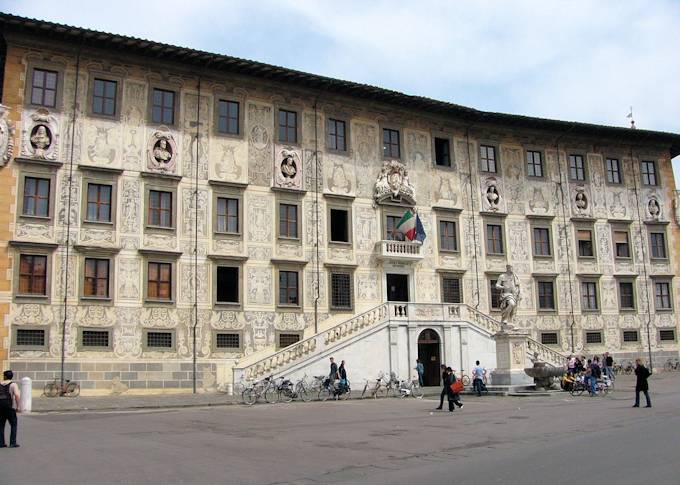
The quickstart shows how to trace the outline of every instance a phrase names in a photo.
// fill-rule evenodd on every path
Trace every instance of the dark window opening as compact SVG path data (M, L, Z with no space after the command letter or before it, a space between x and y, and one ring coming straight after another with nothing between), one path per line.
M450 150L450 144L448 139L444 138L435 138L435 155L436 165L440 166L444 166L451 167Z
M281 203L279 207L279 234L281 237L294 238L298 238L298 227L297 222L298 218L297 209L298 209L297 205L289 204L285 204Z
M111 222L112 189L111 185L89 183L87 191L87 221L94 222Z
M37 329L17 329L16 340L16 345L18 346L45 347L45 330Z
M216 348L221 349L240 349L240 333L217 333L215 337Z
M602 334L601 332L586 332L586 344L599 344L603 343Z
M330 242L349 242L349 214L347 210L339 209L330 209Z
M625 309L635 309L634 295L633 282L619 282L620 302L620 308Z
M527 172L530 177L542 177L543 173L542 154L538 151L527 151Z
M666 259L667 256L666 251L665 237L665 233L650 233L650 242L651 248L652 258L661 259Z
M149 262L147 272L147 294L149 299L166 300L171 300L172 296L172 267L171 263L163 263Z
M585 165L583 156L579 155L569 155L570 171L570 176L571 180L581 181L585 181Z
M583 282L581 286L582 310L598 310L597 287L595 282Z
M552 281L540 281L537 283L538 287L538 295L539 309L546 310L555 310L555 304L554 285Z
M239 233L239 200L232 198L225 198L219 197L217 200L216 216L217 220L217 231L225 233Z
M153 92L152 113L152 122L161 124L172 125L174 124L175 101L175 92L171 91L154 88Z
M172 348L172 332L147 332L147 347L152 348Z
M347 273L331 273L331 307L339 309L351 309L352 305L351 284L351 274Z
M496 310L500 309L500 297L501 291L496 288L497 279L493 279L489 281L490 289L491 304L490 308Z
M643 185L657 186L657 181L656 166L654 161L641 161L641 167L642 181Z
M458 251L457 243L456 224L454 221L440 221L439 227L440 229L440 249L443 251Z
M279 271L279 304L284 305L299 306L300 303L299 296L298 272L294 271Z
M460 278L446 277L442 277L442 294L444 303L462 303L461 281Z
M630 248L628 236L628 231L615 231L614 234L615 254L617 258L630 258Z
M588 230L577 230L578 248L580 258L581 257L594 257L594 251L592 239L592 231Z
M637 342L638 340L638 331L636 330L629 330L623 332L623 341L626 342Z
M109 347L109 331L82 330L82 347Z
M400 146L399 131L391 129L383 129L383 156L386 158L400 158Z
M278 337L278 348L284 348L293 345L301 340L301 335L296 333L280 333Z
M279 129L279 141L289 143L297 143L297 113L292 111L283 110L279 110L279 121L278 125Z
M24 177L23 213L24 216L43 217L49 217L50 180L46 179L31 177Z
M41 255L20 255L19 286L19 294L24 295L33 295L46 296L47 268L47 256Z
M173 208L172 197L172 193L163 191L149 190L148 224L154 226L170 228L172 227L172 214Z
M240 107L238 102L232 101L218 100L218 131L225 134L238 135L240 130L239 123L239 113Z
M47 107L56 107L58 73L54 71L39 69L34 69L33 73L31 91L31 104L40 105Z
M496 154L495 147L487 145L480 145L480 154L481 170L485 172L497 173Z
M671 309L671 287L670 283L666 282L656 282L655 285L655 294L656 308L660 310L664 310Z
M542 333L541 334L541 343L545 345L558 345L558 333L556 332L544 332Z
M327 143L329 149L339 151L347 151L346 134L346 126L345 121L333 119L329 118L327 122Z
M109 259L103 259L86 258L84 272L84 288L83 295L88 297L109 298Z
M675 334L675 330L671 329L668 329L664 330L660 330L659 333L659 340L662 341L675 341L676 339Z
M621 184L622 179L621 178L620 161L617 159L606 158L607 181L612 184Z
M98 79L94 79L93 89L92 112L95 114L110 116L114 116L116 112L117 81Z
M487 250L489 254L504 254L503 239L502 228L500 225L492 224L487 224Z
M216 303L239 303L239 268L235 267L219 266L216 269Z
M537 256L551 256L550 236L549 229L545 228L534 228L534 254Z

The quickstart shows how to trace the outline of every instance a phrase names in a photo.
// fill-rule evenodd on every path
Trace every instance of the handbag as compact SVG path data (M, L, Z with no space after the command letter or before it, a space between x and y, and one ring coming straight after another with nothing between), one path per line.
M463 392L464 388L464 386L461 380L456 380L454 383L449 386L453 393L456 394Z

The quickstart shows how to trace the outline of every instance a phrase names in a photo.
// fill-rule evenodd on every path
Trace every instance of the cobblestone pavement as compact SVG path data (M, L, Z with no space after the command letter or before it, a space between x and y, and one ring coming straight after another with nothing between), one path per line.
M110 484L315 483L412 483L532 485L536 484L567 485L584 478L595 483L677 485L680 467L677 457L677 431L680 427L680 374L652 376L653 409L631 409L633 378L620 377L616 392L606 397L573 397L561 392L548 397L467 397L464 409L452 413L434 411L436 398L367 400L177 409L148 409L23 415L19 423L20 449L0 449L0 481L1 485L51 484Z

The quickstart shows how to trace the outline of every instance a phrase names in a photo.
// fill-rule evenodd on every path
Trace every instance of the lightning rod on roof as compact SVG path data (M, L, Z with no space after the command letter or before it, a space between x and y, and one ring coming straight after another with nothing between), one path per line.
M633 108L631 105L629 112L630 113L626 116L632 121L630 121L631 125L630 128L632 129L636 129L635 122L633 116Z

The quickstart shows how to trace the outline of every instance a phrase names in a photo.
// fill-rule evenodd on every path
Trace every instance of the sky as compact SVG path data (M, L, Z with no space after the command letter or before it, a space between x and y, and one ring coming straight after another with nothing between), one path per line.
M629 127L627 116L632 105L637 128L680 133L680 44L677 28L680 23L680 0L594 0L590 1L500 0L440 1L282 0L118 0L111 2L35 0L0 0L0 11L250 59L322 75L359 82L490 111ZM676 180L680 183L680 156L673 160Z

